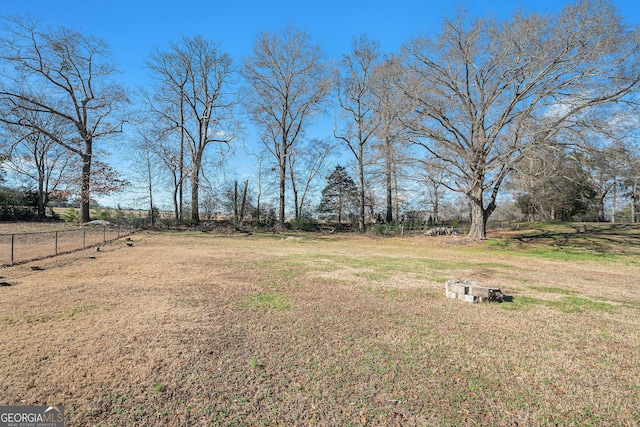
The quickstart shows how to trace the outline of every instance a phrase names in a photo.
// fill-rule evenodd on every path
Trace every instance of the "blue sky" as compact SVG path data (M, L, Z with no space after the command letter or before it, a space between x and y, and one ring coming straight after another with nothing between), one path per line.
M122 72L120 78L125 85L132 88L146 84L147 72L142 65L154 47L162 47L185 36L200 35L219 44L220 49L230 54L237 66L251 52L253 41L261 31L280 31L290 24L309 33L313 41L321 46L328 58L337 60L350 50L352 38L365 33L373 40L378 40L385 52L397 51L403 43L418 35L437 33L444 17L451 16L457 6L463 5L475 15L492 15L498 18L507 18L518 8L540 12L557 12L566 2L556 0L529 0L525 1L499 0L434 1L430 0L297 0L244 1L240 0L181 1L155 0L0 0L0 16L24 15L29 14L54 27L63 26L102 38L109 44ZM640 25L640 0L612 0L628 25ZM332 133L332 120L328 119L326 124L319 123L308 133L308 137L329 138ZM239 161L238 167L240 174L249 167Z
M66 26L104 39L110 46L123 72L124 83L136 86L145 83L146 71L141 67L144 60L153 47L161 47L184 36L200 35L216 42L239 64L242 58L249 55L256 35L263 31L278 31L290 24L308 31L315 42L321 45L328 57L337 58L349 51L352 37L367 33L371 39L380 41L384 51L395 51L407 40L417 35L437 31L443 17L448 16L456 6L463 3L456 1L407 0L322 0L310 1L272 0L268 1L242 0L178 1L158 0L152 1L132 0L0 0L0 16L31 14L53 26ZM553 0L518 1L508 0L467 0L463 4L475 14L492 14L505 19L518 7L544 12L557 11L564 2ZM640 0L613 0L629 24L640 24Z

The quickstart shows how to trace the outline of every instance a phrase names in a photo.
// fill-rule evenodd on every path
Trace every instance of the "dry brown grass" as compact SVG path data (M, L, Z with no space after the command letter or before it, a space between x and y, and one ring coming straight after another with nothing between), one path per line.
M245 425L376 425L637 425L640 421L640 293L637 264L624 259L569 261L523 256L447 238L374 239L356 236L276 235L214 235L203 233L135 234L133 248L117 242L99 253L82 252L36 262L44 270L34 271L31 263L0 270L7 287L0 287L0 404L64 404L68 426ZM450 278L469 278L504 289L511 297L511 303L472 305L444 298L443 282Z

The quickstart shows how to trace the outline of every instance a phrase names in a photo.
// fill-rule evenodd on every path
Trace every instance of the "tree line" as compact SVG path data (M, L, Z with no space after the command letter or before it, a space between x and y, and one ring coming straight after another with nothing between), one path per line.
M373 218L388 222L399 220L398 201L400 192L428 194L430 210L437 218L444 191L460 194L471 210L470 239L485 239L487 222L504 192L512 195L518 207L532 219L567 219L587 211L587 204L597 204L597 219L604 219L605 200L611 200L613 210L631 206L631 222L637 219L639 165L637 96L640 85L640 28L628 26L608 0L580 0L551 15L518 11L507 20L473 16L461 11L444 20L440 32L409 39L398 52L384 53L379 42L365 36L353 37L352 48L334 65L305 31L290 26L279 32L263 32L256 37L251 55L237 63L216 43L201 36L186 37L150 52L144 62L149 78L147 86L133 90L120 85L113 55L104 41L67 28L52 29L29 17L5 18L0 43L0 142L4 168L35 184L41 217L52 196L77 195L83 221L89 221L91 196L121 191L131 184L104 160L107 149L118 141L127 141L127 158L135 160L136 184L143 186L152 213L160 175L171 196L176 221L200 222L203 187L212 188L213 175L224 173L229 153L238 149L250 125L262 149L252 153L257 170L253 193L259 217L265 176L275 177L277 197L277 226L284 228L288 209L296 220L308 213L317 177L330 176L319 209L342 217L342 202L336 204L337 187L347 181L344 168L327 175L328 158L334 153L348 153L355 187L350 198L356 206L359 232L363 232ZM307 138L310 128L333 115L333 134L321 140ZM248 185L244 183L243 214Z

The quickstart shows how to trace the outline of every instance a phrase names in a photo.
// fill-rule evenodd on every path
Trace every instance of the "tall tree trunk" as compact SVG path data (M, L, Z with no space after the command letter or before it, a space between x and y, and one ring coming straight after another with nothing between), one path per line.
M280 230L285 230L285 202L286 180L286 175L287 155L285 152L280 162L279 191L279 205L278 226Z
M605 196L604 194L599 197L598 204L598 219L597 217L598 222L604 222L605 220L605 211L604 202Z
M178 216L176 217L176 221L179 222L183 219L182 217L184 209L183 201L183 197L184 169L184 159L185 155L184 151L185 143L185 135L184 128L185 124L184 109L184 85L181 85L180 90L180 122L181 134L180 141L179 164L179 178L178 185L179 199Z
M631 223L635 223L637 222L636 217L636 204L639 198L638 189L638 182L634 180L633 187L631 197Z
M153 202L153 184L152 167L149 152L147 147L145 152L146 156L147 177L148 181L149 206L149 211L151 223L151 227L155 229L156 220Z
M360 143L358 161L359 165L359 185L360 189L359 194L359 214L358 225L359 233L365 233L365 189L364 170L363 151L363 147Z
M191 221L193 224L197 224L200 222L199 213L199 178L201 166L202 158L202 153L198 153L193 161L191 176Z
M432 221L434 225L439 223L439 192L438 194L439 184L434 180L429 180L429 184L431 185L431 201L432 205L433 215Z
M389 138L385 139L386 152L385 167L386 189L386 214L385 223L393 223L393 216L392 179L392 167L390 143Z
M469 233L467 237L471 240L482 240L486 239L486 223L483 206L475 200L472 203L472 217L470 229Z
M38 177L38 219L44 219L46 215L47 193L45 186L45 182L44 171L40 169Z
M475 183L472 187L471 192L469 195L471 206L471 224L469 233L467 237L471 240L486 240L486 225L489 214L484 206L483 195L483 190L480 183Z
M293 165L291 159L293 158L289 156L289 172L292 190L294 201L294 218L299 219L301 214L300 210L301 206L299 204L298 199L298 191L295 180L295 175Z
M612 203L612 208L611 223L615 223L617 204L617 183L615 177L614 180L613 186Z
M238 227L237 226L239 221L238 198L238 184L237 179L234 183L234 195L233 199L234 213L234 226Z
M239 221L242 223L244 221L246 205L248 189L248 185L249 181L245 180L244 184L244 188L241 205L239 217Z
M260 194L258 194L256 202L256 224L259 224L260 222L260 201L261 197Z
M86 222L90 221L90 188L91 168L92 154L91 156L90 144L89 147L81 157L83 163L82 168L80 200L81 220L82 222Z
M399 189L397 176L397 172L394 172L393 175L394 186L395 196L395 208L396 216L395 214L396 221L400 221L399 204L399 195L398 191Z
M173 194L174 214L176 223L180 222L180 208L178 196L180 191L180 184L176 184L174 187Z

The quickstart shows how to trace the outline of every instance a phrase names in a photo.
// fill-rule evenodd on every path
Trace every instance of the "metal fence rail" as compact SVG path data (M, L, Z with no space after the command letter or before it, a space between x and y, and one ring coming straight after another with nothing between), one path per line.
M136 230L131 226L118 226L114 227L85 227L76 229L25 233L0 234L0 267L4 267L85 249L110 242L131 234Z

